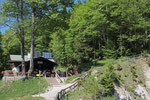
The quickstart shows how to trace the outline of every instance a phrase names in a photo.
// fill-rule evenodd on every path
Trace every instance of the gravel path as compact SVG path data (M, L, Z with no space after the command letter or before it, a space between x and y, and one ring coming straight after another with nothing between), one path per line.
M150 69L149 65L148 65L146 60L143 60L142 66L143 68L144 73L146 80L146 90L144 91L145 93L146 99L149 100L150 100Z
M66 88L72 85L73 83L72 84L60 85L54 85L48 88L48 89L45 93L39 94L41 95L40 96L45 98L45 100L57 100L56 97L58 92L62 91L61 90ZM33 97L38 97L39 95L33 95Z
M142 64L143 69L146 80L146 86L148 90L150 90L150 69L149 65L148 65L146 60L144 60ZM149 91L149 92L150 92L150 91Z

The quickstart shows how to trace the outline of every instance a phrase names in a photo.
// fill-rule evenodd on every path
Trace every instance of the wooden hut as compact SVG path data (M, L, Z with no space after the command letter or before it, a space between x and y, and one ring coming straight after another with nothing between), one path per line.
M49 58L40 57L36 57L35 59L34 57L34 67L33 71L37 71L41 70L43 72L44 71L48 71L52 72L54 68L55 64L56 65L58 64L51 58L47 59ZM22 71L21 64L22 58L21 60L21 55L10 55L10 59L9 62L12 66L13 65L18 68L20 72ZM30 58L27 56L25 56L25 71L28 72L30 64Z

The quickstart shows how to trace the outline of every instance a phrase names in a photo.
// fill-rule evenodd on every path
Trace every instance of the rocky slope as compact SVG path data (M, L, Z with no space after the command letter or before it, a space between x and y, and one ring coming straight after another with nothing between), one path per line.
M116 64L115 66L116 68L116 72L121 74L123 80L123 84L122 82L121 86L115 86L115 89L118 95L117 98L117 100L150 100L150 68L147 62L148 57L145 57L141 56L137 58L132 57L134 58L129 58L125 60L121 60L121 63L119 62L118 61L119 65ZM119 66L121 70L118 70L118 66ZM125 67L127 68L124 68Z

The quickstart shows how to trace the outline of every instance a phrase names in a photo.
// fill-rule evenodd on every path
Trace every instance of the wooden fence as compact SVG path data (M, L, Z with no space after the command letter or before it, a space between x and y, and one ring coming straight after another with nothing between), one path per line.
M6 70L5 72L4 70L4 75L2 79L4 82L11 81L20 80L18 79L24 78L24 76L18 75L14 72L10 70Z
M68 93L72 91L74 91L78 84L80 80L82 80L88 76L88 72L85 72L81 77L77 78L74 84L66 88L61 90L57 95L57 96L56 100L63 100L64 97L67 96ZM136 59L140 58L144 55L141 54L137 54L139 55L130 56L129 55L127 59L124 60L128 61L132 61ZM106 62L108 63L112 62L110 61L111 62ZM101 96L101 98L102 98L102 97Z
M64 89L62 89L59 93L58 91L57 98L56 100L63 100L64 97L70 92L75 90L78 85L79 81L84 79L84 78L88 77L88 72L86 72L82 75L80 76L82 77L77 78L75 82L73 82L75 83L70 86Z

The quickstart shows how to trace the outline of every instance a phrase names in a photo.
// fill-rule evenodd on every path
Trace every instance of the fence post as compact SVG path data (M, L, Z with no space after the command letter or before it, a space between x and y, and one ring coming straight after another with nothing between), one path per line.
M41 71L39 69L39 98L40 96L40 79Z
M68 100L68 94L67 96L67 100Z
M6 84L6 77L7 71L4 71L4 80Z

